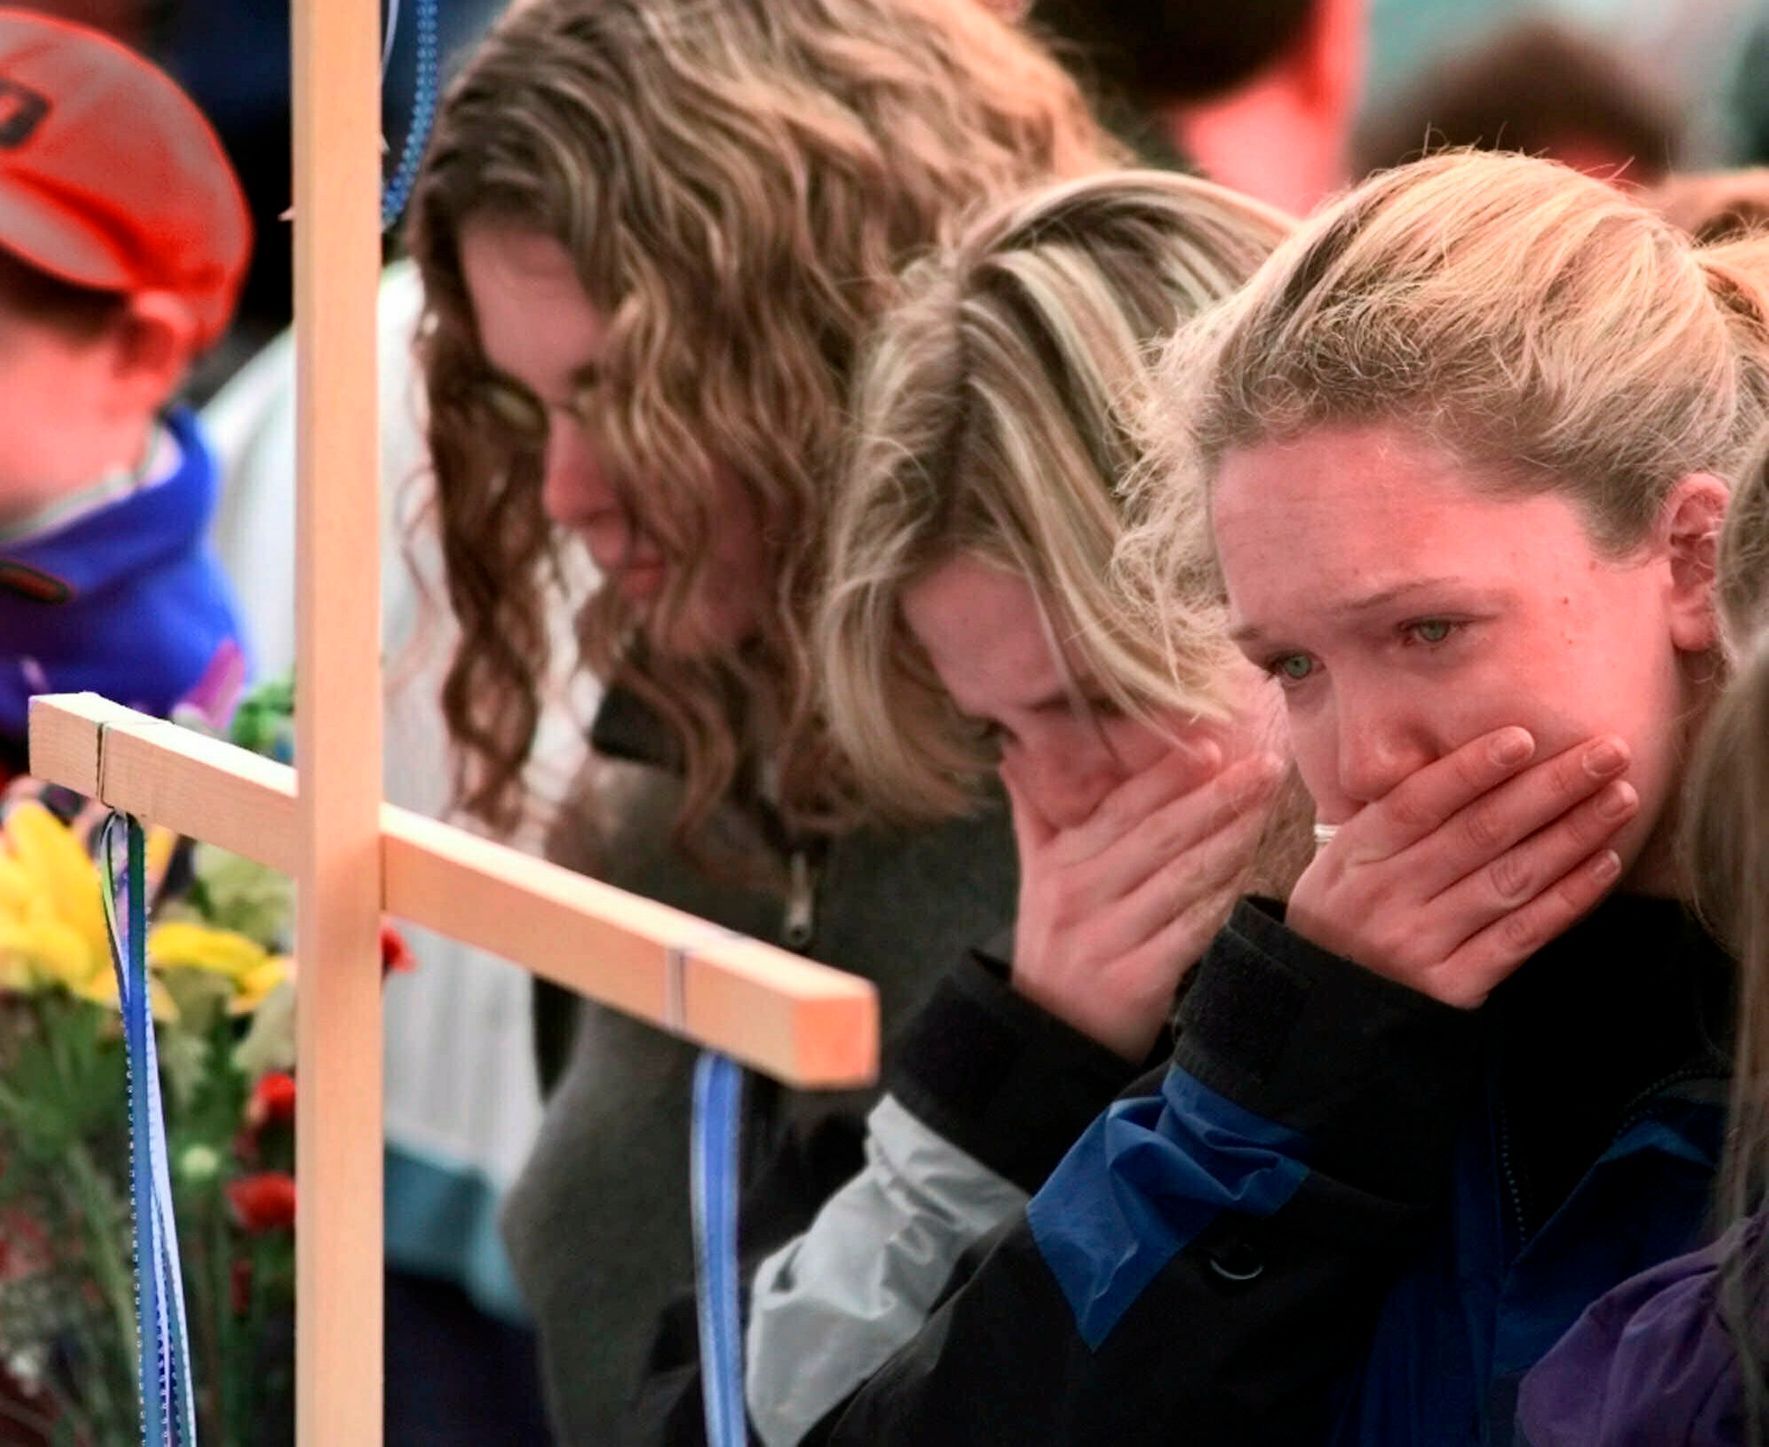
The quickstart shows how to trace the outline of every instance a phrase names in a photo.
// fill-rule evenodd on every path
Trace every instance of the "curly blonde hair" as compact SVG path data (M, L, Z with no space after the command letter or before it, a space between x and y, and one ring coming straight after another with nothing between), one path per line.
M677 835L689 843L732 788L769 778L789 827L834 827L853 813L816 701L809 634L853 358L863 332L894 294L894 276L966 203L1044 178L1096 170L1117 155L1069 79L1032 41L979 4L939 0L532 0L507 12L447 92L411 206L408 239L428 297L419 340L450 598L463 630L442 698L456 748L456 790L466 809L500 826L520 803L520 768L533 742L546 649L542 607L557 542L540 503L541 444L507 423L488 385L457 249L464 224L480 220L534 230L563 244L607 330L600 382L582 406L603 466L635 525L677 565L647 628L661 638L693 589L693 570L719 520L711 514L715 470L733 473L761 514L773 588L755 637L721 658L685 658L635 641L635 609L612 588L590 597L578 620L582 659L600 678L632 688L674 735L686 781Z
M910 269L903 298L872 335L856 386L851 460L830 527L830 583L817 634L831 728L872 808L888 818L941 818L964 810L994 760L942 689L903 620L902 597L918 580L956 556L974 557L1025 578L1070 658L1119 709L1146 717L1167 710L1220 715L1225 639L1220 631L1190 639L1178 657L1166 658L1150 635L1126 628L1107 568L1124 524L1122 488L1142 459L1133 419L1164 339L1243 283L1291 227L1282 214L1211 183L1166 173L1127 170L1056 185L991 207L951 248Z

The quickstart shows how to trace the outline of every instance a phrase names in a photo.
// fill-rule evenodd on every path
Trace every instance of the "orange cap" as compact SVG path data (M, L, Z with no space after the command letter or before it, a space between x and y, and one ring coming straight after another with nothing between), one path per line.
M157 290L175 293L190 303L199 327L198 345L210 344L227 329L251 251L251 221L238 181L210 124L169 76L126 47L95 30L37 14L0 7L0 246L40 270L78 286L128 293Z

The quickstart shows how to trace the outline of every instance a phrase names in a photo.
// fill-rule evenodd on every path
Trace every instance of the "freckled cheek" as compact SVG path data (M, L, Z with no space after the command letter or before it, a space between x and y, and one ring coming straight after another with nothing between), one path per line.
M1487 686L1467 690L1483 701L1470 718L1476 732L1519 723L1535 735L1539 757L1547 757L1602 732L1615 732L1638 745L1644 719L1653 709L1654 688L1644 676L1627 670L1628 654L1599 645L1585 633L1563 623L1559 629L1522 641L1509 660L1508 667Z

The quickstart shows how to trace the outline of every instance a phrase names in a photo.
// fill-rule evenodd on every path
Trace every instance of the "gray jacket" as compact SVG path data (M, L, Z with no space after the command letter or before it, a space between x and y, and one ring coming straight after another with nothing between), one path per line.
M574 1447L611 1442L665 1304L692 1283L687 1154L692 1048L612 1011L582 1003L573 1040L531 1158L510 1194L502 1225L517 1279L537 1321L549 1409L561 1441ZM564 828L555 835L551 855L622 887L872 979L878 986L886 1037L967 947L989 936L1013 916L1017 873L1010 827L1002 809L932 828L898 833L864 830L795 851L761 810L725 809L717 822L728 843L780 864L781 892L716 880L684 858L668 839L679 789L673 772L655 763L599 764L597 785L611 822L597 834ZM863 1166L864 1117L877 1093L804 1094L752 1078L746 1091L745 1161L758 1166L789 1138L815 1142L799 1193L819 1198L782 1204L777 1233L746 1207L745 1230L770 1247L802 1229L825 1195ZM595 736L600 749L642 757L655 746L629 726L610 740L606 707Z
M752 1434L768 1447L790 1447L818 1437L820 1425L919 1331L961 1273L961 1261L1022 1208L1089 1125L1134 1079L1165 1062L1172 1042L1166 1031L1141 1066L1133 1065L1013 990L1009 933L958 963L891 1046L885 1083L888 1092L868 1118L867 1167L835 1192L803 1233L760 1262L753 1274L745 1355L746 1393Z

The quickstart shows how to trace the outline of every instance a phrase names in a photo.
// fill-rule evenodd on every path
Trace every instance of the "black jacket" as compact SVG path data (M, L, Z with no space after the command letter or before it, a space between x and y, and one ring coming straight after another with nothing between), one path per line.
M1730 964L1675 903L1618 897L1531 960L1476 1013L1450 1009L1305 944L1260 905L1243 903L1200 967L1181 1009L1173 1065L1102 1116L916 1338L822 1426L812 1440L844 1444L1461 1442L1507 1442L1515 1381L1589 1302L1617 1281L1680 1250L1701 1227L1723 1112Z

